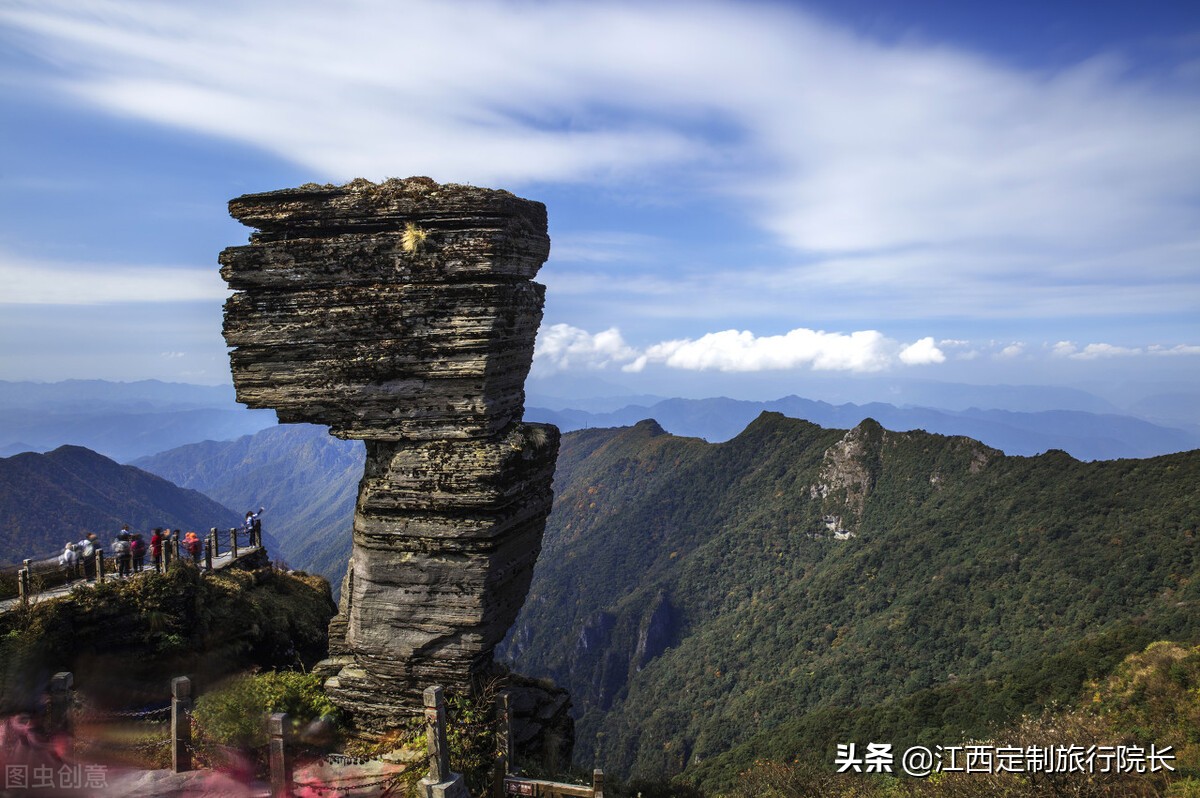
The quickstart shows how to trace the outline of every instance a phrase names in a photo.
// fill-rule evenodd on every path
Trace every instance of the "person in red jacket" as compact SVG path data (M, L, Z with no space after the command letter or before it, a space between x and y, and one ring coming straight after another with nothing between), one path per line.
M160 528L155 528L150 539L150 548L153 564L156 572L162 573L162 551L164 540L163 530Z
M191 556L194 564L199 565L202 552L202 542L195 531L190 531L186 533L183 543L184 548L187 554Z

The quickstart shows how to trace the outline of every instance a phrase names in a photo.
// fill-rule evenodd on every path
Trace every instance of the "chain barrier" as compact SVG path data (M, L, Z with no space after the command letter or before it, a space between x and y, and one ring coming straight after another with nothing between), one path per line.
M364 766L370 764L373 760L368 757L334 753L329 753L317 760L318 765L327 765L333 767L356 766Z
M89 721L102 721L120 719L144 720L156 716L162 716L161 720L167 720L170 716L171 705L167 705L156 709L139 711L107 711L85 710L78 712L77 716L80 720Z
M388 789L404 780L404 774L395 774L375 781L358 784L346 784L338 787L332 784L324 784L317 782L301 782L293 779L292 788L311 790L319 793L335 795L348 794L353 791L370 789L387 785ZM352 779L346 778L338 781L349 781Z

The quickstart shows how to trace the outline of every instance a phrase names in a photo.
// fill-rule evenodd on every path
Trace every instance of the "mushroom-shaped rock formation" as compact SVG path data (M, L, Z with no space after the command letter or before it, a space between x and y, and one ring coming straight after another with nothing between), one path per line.
M367 734L396 726L397 716L421 708L421 690L432 684L464 688L492 666L492 653L524 603L552 500L551 484L559 435L553 426L522 423L524 388L543 305L544 287L531 281L549 253L545 205L501 191L409 178L376 184L360 179L339 187L311 185L236 198L230 202L231 215L256 230L248 244L221 253L222 275L235 292L226 304L224 329L238 400L253 408L274 408L281 422L325 423L339 437L366 440L367 458L355 515L352 552L338 615L331 625L327 691Z

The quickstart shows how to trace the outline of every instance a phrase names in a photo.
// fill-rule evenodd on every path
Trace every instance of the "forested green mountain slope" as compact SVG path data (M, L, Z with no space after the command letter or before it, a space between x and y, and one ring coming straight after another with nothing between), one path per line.
M967 735L1059 694L1076 695L1090 658L1112 662L1157 637L1190 638L1196 617L1200 451L1148 459L1081 463L1058 451L1032 458L1010 457L967 438L887 431L869 419L847 434L765 412L738 437L721 445L670 436L652 421L630 428L580 431L564 436L556 478L556 501L528 601L503 650L524 673L549 676L570 689L579 715L577 757L621 775L660 778L705 765L742 744L813 740L812 728L849 715L879 719L916 737L953 728Z

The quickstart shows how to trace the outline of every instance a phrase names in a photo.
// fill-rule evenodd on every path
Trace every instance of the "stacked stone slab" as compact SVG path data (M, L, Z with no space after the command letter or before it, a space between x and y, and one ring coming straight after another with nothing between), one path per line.
M352 552L337 617L331 625L327 690L366 733L393 728L405 711L420 711L422 690L432 684L463 688L490 669L493 649L513 622L526 596L552 499L551 482L559 439L555 427L522 423L524 392L545 289L531 280L549 253L545 207L505 192L411 178L375 184L360 179L343 186L311 186L240 197L229 203L232 216L257 230L246 245L221 253L222 274L235 293L226 303L224 328L238 400L254 408L275 408L280 421L327 424L335 436L366 440L367 458L355 515Z

